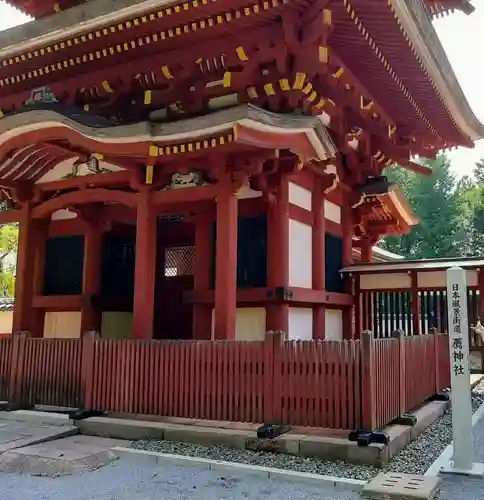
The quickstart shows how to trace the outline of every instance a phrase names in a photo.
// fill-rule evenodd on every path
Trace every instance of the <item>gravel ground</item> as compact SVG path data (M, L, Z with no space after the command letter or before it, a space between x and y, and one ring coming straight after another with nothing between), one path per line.
M219 472L202 469L171 466L150 466L135 465L133 461L120 460L114 464L84 475L63 476L56 479L35 477L24 475L0 474L0 500L23 500L27 499L44 500L212 500L278 500L282 498L289 500L358 500L358 493L323 488L319 486L238 475L224 475Z
M363 480L370 480L383 470L368 466L355 465L340 461L332 462L314 458L306 458L287 455L243 450L237 450L221 446L208 447L199 445L166 441L140 441L132 443L132 448L168 453L213 459L248 464L279 468ZM386 471L414 474L424 474L430 466L452 440L452 433L451 410L448 410L440 419L433 424L391 461ZM476 411L479 406L484 403L484 382L473 390L472 397L473 410Z

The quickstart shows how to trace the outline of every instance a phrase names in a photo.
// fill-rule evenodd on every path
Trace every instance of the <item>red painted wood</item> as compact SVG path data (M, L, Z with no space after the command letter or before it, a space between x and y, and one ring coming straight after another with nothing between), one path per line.
M219 191L217 201L217 224L216 247L215 298L214 325L214 339L235 339L235 332L236 299L237 287L237 232L238 204L236 195L233 193L230 185L222 185Z
M81 313L81 332L94 331L100 332L101 328L101 312L92 302L91 298L100 294L101 274L102 238L102 230L100 226L94 223L91 223L85 233L84 238L84 249L83 278L82 291L84 299L84 303Z
M279 189L274 200L269 203L267 209L267 230L268 234L267 249L267 281L269 289L274 289L278 287L287 287L289 283L289 186L287 178L283 177L280 182ZM266 331L288 331L289 308L286 304L280 303L274 303L266 306Z
M324 195L321 189L315 188L312 194L312 210L314 221L312 233L312 288L315 290L325 290L325 225L324 202ZM320 339L324 339L325 335L325 310L324 306L315 306L313 309L313 338Z
M36 333L38 329L32 309L32 305L34 293L34 282L37 286L38 282L35 273L37 248L45 241L45 226L43 221L35 221L31 218L32 210L32 206L30 202L24 204L21 210L19 226L17 261L17 274L15 290L15 300L12 331L29 331L33 328Z
M154 315L155 274L154 269L156 268L157 220L156 213L151 202L151 193L148 191L144 191L139 194L137 212L136 237L135 287L134 292L133 319L133 333L136 338L153 338Z
M420 332L420 300L418 292L418 274L415 270L410 273L411 279L411 299L412 319L412 323L413 333L417 336Z
M0 399L3 401L7 401L9 397L9 392L10 378L12 366L11 367L13 345L14 341L12 337L8 338L0 338Z
M23 405L30 405L39 404L77 408L81 406L82 392L81 376L82 356L82 344L79 340L63 339L46 339L30 338L24 335L17 335L14 339L14 343L12 355L12 368L15 363L15 373L11 375L9 401Z
M342 261L344 267L351 265L353 262L353 239L352 210L346 199L345 202L342 206L341 214L342 236L343 240L342 245L343 246L342 253ZM353 307L347 308L343 311L343 337L346 339L354 338L354 325L353 321L354 315L354 310ZM351 280L347 279L345 285L345 292L352 295L353 293Z
M210 257L212 237L211 236L211 220L207 217L201 217L196 221L195 234L195 264L194 287L195 292L205 291L209 289L210 285ZM212 315L212 306L205 304L193 304L193 324L192 339L211 339Z
M375 340L367 333L361 341L284 341L281 333L268 334L263 342L203 341L103 340L91 332L80 339L36 339L20 333L9 339L0 339L0 397L19 404L38 404L80 407L104 411L199 419L251 422L281 422L288 425L346 430L361 428L374 430L384 426L403 413L416 407L450 383L448 336L443 334Z

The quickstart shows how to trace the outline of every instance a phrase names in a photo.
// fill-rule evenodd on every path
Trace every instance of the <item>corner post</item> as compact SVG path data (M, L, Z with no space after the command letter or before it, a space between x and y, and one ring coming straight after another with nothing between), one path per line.
M267 212L267 223L268 231L267 239L267 280L268 288L274 292L276 288L289 286L289 183L286 177L282 175L277 190L273 197L269 198ZM266 330L288 332L289 310L289 306L285 303L275 301L266 305Z
M33 325L35 327L33 304L34 287L36 260L36 252L40 242L40 235L38 230L43 221L31 218L32 203L28 201L23 204L20 211L17 259L17 276L15 290L15 304L14 306L12 332L25 331L31 331Z
M404 414L407 410L406 395L406 365L405 342L405 336L403 330L395 330L392 334L393 338L398 340L398 345L399 373L399 398L400 416Z
M142 189L139 194L137 210L135 278L133 313L133 336L138 339L153 339L154 315L155 274L157 247L157 215L151 199L151 192L147 189Z
M286 334L280 331L270 331L266 333L264 341L264 402L263 413L264 423L282 424L282 395L283 393L281 367L282 357L282 351Z
M217 218L215 283L214 339L235 339L236 302L237 288L237 254L238 220L238 200L230 182L221 182L217 199Z
M97 223L89 223L84 238L84 254L83 277L83 287L82 289L84 302L81 319L81 333L92 331L100 331L101 327L101 312L95 300L100 292L101 280L100 276L101 270L102 234L102 229Z
M45 282L45 266L46 250L50 220L46 218L47 219L35 220L34 222L35 226L35 239L37 244L35 250L33 284L33 297L39 295L43 295ZM45 318L45 308L33 308L30 330L33 337L43 337Z
M8 402L13 405L17 406L21 406L26 403L23 399L24 395L23 390L24 383L23 379L24 375L25 351L26 342L31 335L27 332L14 331L12 335L12 346L11 365L9 377L9 391Z
M373 332L367 330L362 333L362 352L361 356L362 370L362 393L361 397L362 403L362 425L364 430L369 431L375 430L377 425L376 402L375 393L376 389L375 356L375 342Z
M86 331L82 333L82 371L81 375L82 379L82 385L83 409L88 410L94 409L93 407L94 369L95 343L99 338L97 332L93 331Z
M195 233L195 260L194 291L207 291L210 287L210 261L211 243L212 239L211 234L211 220L206 216L201 216L196 218ZM193 317L192 338L198 340L209 340L211 335L212 308L209 304L193 304Z

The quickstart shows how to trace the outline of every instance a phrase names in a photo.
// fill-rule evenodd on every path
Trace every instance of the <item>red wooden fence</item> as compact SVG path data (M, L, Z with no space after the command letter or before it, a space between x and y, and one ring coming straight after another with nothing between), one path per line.
M249 422L282 422L289 425L310 426L347 430L359 428L378 429L446 387L449 382L449 354L447 335L439 335L375 340L370 333L364 333L362 341L284 341L282 334L268 334L263 342L103 340L92 333L79 340L34 339L20 333L11 339L0 339L0 397L21 405L42 404L119 412L201 419Z
M450 369L448 335L442 334L405 337L403 334L395 338L375 340L371 332L364 332L362 342L362 361L363 365L362 374L363 388L362 401L363 415L362 424L364 429L376 429L382 427L399 416L415 408L434 395L450 386Z

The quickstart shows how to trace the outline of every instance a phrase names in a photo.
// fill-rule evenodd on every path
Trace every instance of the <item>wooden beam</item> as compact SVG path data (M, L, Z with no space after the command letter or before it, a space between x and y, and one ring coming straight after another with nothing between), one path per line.
M137 194L117 190L113 190L98 188L81 191L77 191L63 194L45 202L36 207L32 211L32 218L44 218L56 211L74 205L80 205L97 202L105 202L118 203L126 206L135 207L137 203Z
M35 308L41 308L52 311L72 311L81 310L86 299L81 295L51 295L47 296L41 295L37 295L33 297L32 306Z
M153 194L153 204L156 205L182 203L186 203L205 200L215 199L219 191L219 187L216 183L211 185L196 187L171 189L162 191L158 191Z
M4 212L0 212L0 224L16 223L20 222L21 218L21 210L9 210Z
M55 192L70 189L81 189L93 186L98 187L111 186L128 185L132 176L131 172L125 171L114 171L110 172L76 177L49 182L41 183L35 185L35 190L43 192Z

